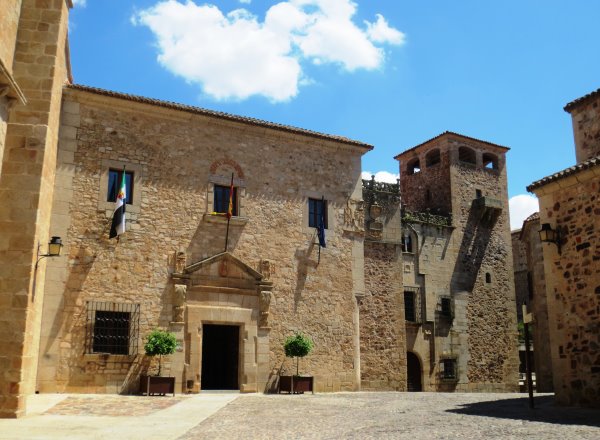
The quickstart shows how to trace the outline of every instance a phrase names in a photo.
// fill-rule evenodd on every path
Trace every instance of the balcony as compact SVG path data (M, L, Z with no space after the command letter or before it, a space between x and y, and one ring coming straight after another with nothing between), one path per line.
M503 209L503 204L500 200L485 196L477 198L473 200L472 205L473 209L476 209L479 213L479 222L482 223L492 225L494 224L501 213Z

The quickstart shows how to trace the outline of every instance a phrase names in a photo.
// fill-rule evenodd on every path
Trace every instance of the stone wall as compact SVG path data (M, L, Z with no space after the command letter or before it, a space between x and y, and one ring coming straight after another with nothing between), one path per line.
M0 17L0 64L10 73L12 73L13 61L15 50L17 31L19 27L19 19L21 8L21 4L22 0L2 0L2 13Z
M406 390L406 349L404 312L404 301L402 291L402 273L400 269L402 264L402 255L398 245L366 241L365 246L365 296L359 299L361 352L361 376L362 390Z
M526 244L520 240L521 230L511 231L511 236L513 256L516 306L517 317L518 321L522 321L522 309L521 304L529 304L529 288L527 258Z
M512 391L516 390L518 366L516 314L511 242L509 225L506 175L504 155L490 147L466 143L477 152L477 165L463 164L457 160L451 168L453 220L460 242L452 284L452 290L470 293L466 316L468 324L469 346L468 374L470 386L484 389ZM482 153L491 150L498 158L498 170L482 168ZM481 196L480 205L476 201L479 189Z
M533 353L536 378L536 392L553 392L553 380L551 350L552 342L550 336L550 331L548 317L548 304L544 271L544 265L542 244L539 236L540 224L539 217L527 220L520 235L521 241L526 246L526 258L529 275L531 293L528 305L534 320L532 327Z
M224 251L225 219L212 215L212 190L214 183L227 184L233 171L239 196L239 217L231 220L228 251L244 263L256 268L261 260L272 261L273 297L270 310L270 388L279 372L292 372L292 361L283 357L283 339L299 330L314 338L315 350L301 362L301 372L314 374L316 391L354 390L359 386L356 380L355 300L356 274L353 265L353 250L362 245L360 237L346 232L344 212L359 183L361 154L366 150L346 144L223 119L66 88L63 109L56 192L61 194L54 204L54 226L64 228L67 258L62 266L48 272L47 288L53 299L44 305L46 341L41 348L38 389L45 392L104 392L127 391L144 367L142 357L107 355L100 363L95 356L83 355L86 329L85 302L91 300L141 304L140 339L154 326L168 326L171 319L172 257L181 250L190 264ZM117 163L135 171L134 203L128 210L128 230L119 242L107 238L113 204L106 205L102 176ZM308 228L307 197L323 197L329 202L329 227L326 232L327 248L322 250L319 262L314 228Z
M589 159L600 155L600 91L596 91L589 95L589 97L584 97L579 103L572 105L568 105L565 109L571 114L575 143L575 150L577 163L583 162Z
M549 182L534 189L540 203L540 224L549 223L554 229L560 228L562 237L560 255L556 244L543 244L543 256L548 304L548 316L552 346L552 360L556 401L561 404L600 407L600 311L600 211L598 200L600 189L600 180L597 166Z
M13 66L14 80L27 98L27 103L23 100L12 109L6 132L0 187L0 273L2 297L0 324L0 338L6 345L0 348L0 369L5 372L0 378L0 417L18 417L24 414L26 396L34 392L46 261L42 260L36 268L37 253L47 253L56 161L58 126L63 85L67 76L65 53L68 7L64 0L47 1L23 0L21 8Z

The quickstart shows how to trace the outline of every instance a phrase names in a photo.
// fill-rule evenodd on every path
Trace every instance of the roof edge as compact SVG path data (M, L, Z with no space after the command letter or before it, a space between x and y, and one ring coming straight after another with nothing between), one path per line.
M341 136L327 134L292 126L267 121L254 118L236 115L173 102L124 93L93 87L77 84L67 84L65 88L77 91L81 91L94 94L146 104L185 112L192 113L255 126L263 127L326 140L344 144L358 148L364 151L365 153L372 150L375 146Z
M567 103L563 109L565 112L569 113L576 108L585 103L597 97L600 97L600 88L596 90L587 94L568 103Z
M529 186L525 187L528 192L534 192L534 190L556 181L578 173L588 169L596 166L600 166L600 156L597 156L553 174L533 182Z
M468 140L478 142L485 144L508 151L511 149L508 147L504 146L480 139L471 137L454 132L450 131L445 131L440 134L421 143L408 149L403 151L394 157L394 159L398 160L400 156L417 149L429 143L448 135L456 136Z

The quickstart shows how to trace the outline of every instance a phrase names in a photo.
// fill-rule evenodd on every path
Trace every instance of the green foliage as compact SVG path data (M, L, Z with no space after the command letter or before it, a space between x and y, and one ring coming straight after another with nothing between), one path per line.
M307 355L313 350L314 344L312 340L308 337L299 332L298 332L293 336L291 336L286 339L284 343L284 349L286 357L303 357Z
M177 342L174 334L164 330L154 329L147 337L144 347L146 355L150 356L163 355L169 355L174 353L177 347Z
M158 372L156 376L160 376L161 372L162 355L169 355L174 353L177 347L177 342L176 337L174 334L164 330L154 329L147 337L144 347L146 355L151 356L159 356Z

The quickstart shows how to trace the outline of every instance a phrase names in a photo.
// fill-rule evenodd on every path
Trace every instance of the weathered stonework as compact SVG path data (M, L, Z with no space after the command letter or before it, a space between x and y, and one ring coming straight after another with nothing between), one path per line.
M240 200L238 217L233 217L229 233L229 252L248 267L265 267L264 260L272 261L267 276L274 289L258 291L246 317L235 317L247 307L237 292L216 300L188 284L186 295L186 325L181 338L192 342L169 368L178 379L178 389L185 391L186 382L193 379L195 391L202 389L197 377L199 346L194 343L200 324L206 322L242 324L243 340L265 339L264 351L257 353L260 367L251 374L240 373L240 388L246 391L266 391L276 387L277 374L291 366L283 355L282 340L297 329L315 338L315 351L303 361L302 370L314 374L316 391L357 390L355 324L355 272L352 255L363 239L344 231L347 209L360 177L360 156L368 148L285 133L101 95L78 89L65 89L58 169L65 169L65 178L57 179L56 192L65 194L65 200L55 203L55 214L71 213L64 235L69 259L51 276L62 281L47 283L53 299L44 304L51 317L43 331L53 337L41 351L38 390L45 392L83 391L92 392L132 391L139 371L145 366L139 358L108 355L101 366L92 355L83 355L87 327L85 301L137 302L141 305L140 338L157 325L165 327L179 319L182 307L173 295L174 284L169 279L173 267L182 267L175 254L184 248L188 267L224 251L226 219L212 215L212 182L228 183L233 171ZM108 226L112 213L99 204L99 183L104 161L115 161L141 170L132 196L139 199L140 211L128 213L128 230L119 243L108 239ZM307 197L326 197L330 211L327 248L322 250L319 262L314 228L308 228ZM202 311L216 301L226 303L219 319L211 318ZM230 281L228 263L224 260L213 269ZM248 354L255 345L244 345L242 354Z
M600 211L598 200L600 192L600 135L599 116L600 92L595 91L568 104L565 109L573 118L576 154L578 163L572 167L532 183L527 189L537 195L540 207L539 224L548 226L559 233L555 243L542 243L545 288L547 305L547 324L551 342L552 372L557 402L561 404L600 407ZM541 262L538 256L536 264Z
M34 392L40 337L41 311L45 287L44 280L47 260L42 261L36 268L37 254L46 252L50 234L50 219L55 175L58 129L63 85L69 75L66 55L67 14L70 4L62 0L40 2L35 0L9 1L3 2L0 18L0 94L4 102L0 102L0 148L2 163L0 178L0 339L0 371L0 417L18 417L24 414L26 396Z

